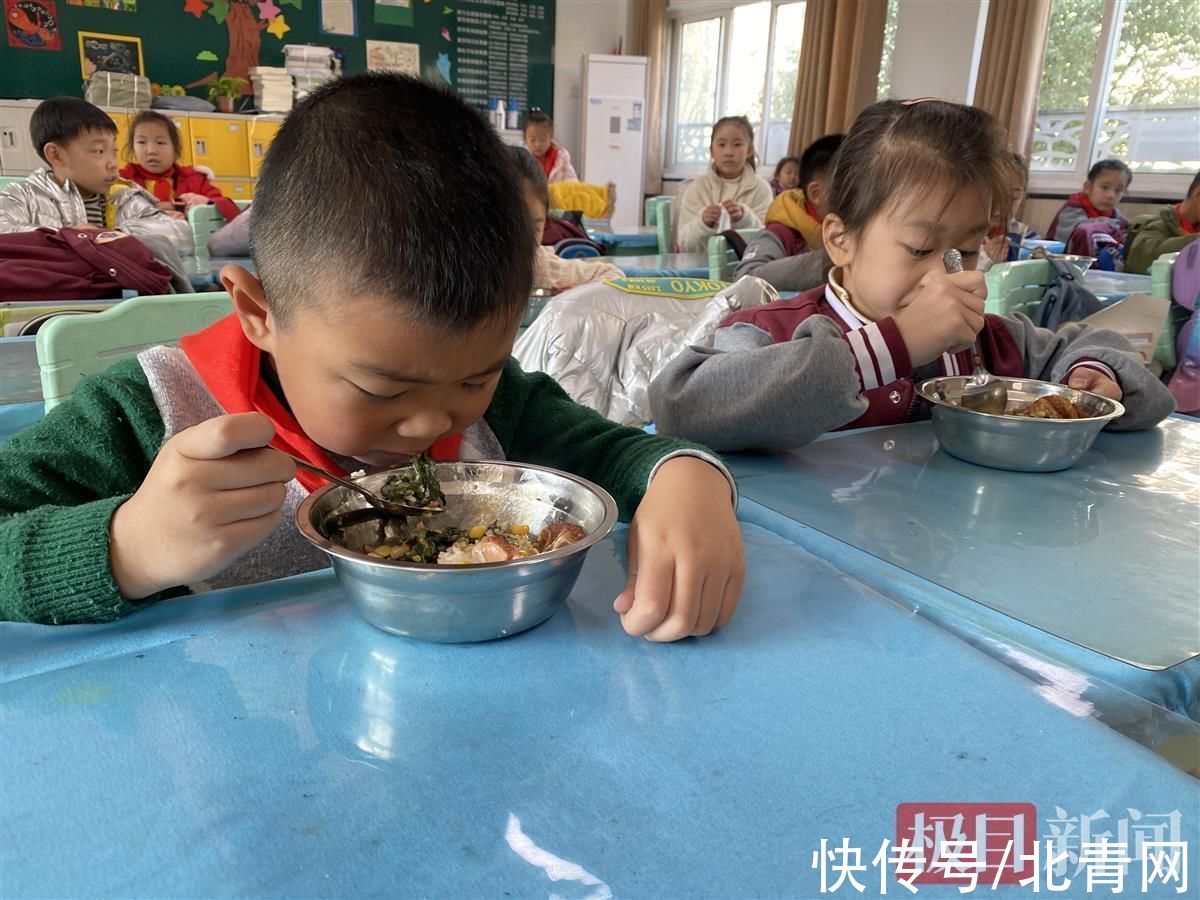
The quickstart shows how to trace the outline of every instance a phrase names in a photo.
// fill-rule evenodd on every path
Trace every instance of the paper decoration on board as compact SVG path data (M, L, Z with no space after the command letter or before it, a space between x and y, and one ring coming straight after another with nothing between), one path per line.
M413 13L411 0L374 0L375 14L374 18L377 24L383 24L405 26L413 26Z
M183 10L199 18L207 13L217 24L225 26L228 36L228 45L223 66L186 86L191 89L209 85L219 76L238 77L246 80L241 90L246 94L251 92L249 77L250 69L259 65L263 30L280 40L291 29L279 5L291 5L299 9L301 0L184 0Z
M358 36L356 5L355 0L320 0L320 23L321 31L326 34L339 34L351 36Z
M203 50L198 53L195 58L199 61L215 62L219 60L219 58L216 53L210 50Z
M272 20L266 30L277 38L282 40L284 36L291 28L286 22L285 16L281 14Z
M451 62L447 53L438 53L436 64L436 68L439 74L447 84L452 84L451 66Z
M451 41L452 39L451 33L449 27L442 27L441 31L441 35L444 40Z
M370 69L381 69L419 77L420 71L419 52L420 48L418 44L386 41L366 40L366 66Z
M145 75L141 39L134 36L128 36L86 32L80 31L78 35L79 52L82 74L85 81L97 72L108 72L138 75Z
M285 5L290 5L298 10L302 9L303 0L280 0L281 3Z
M446 6L444 6L442 11L444 15L449 15L454 12L453 8Z
M103 9L114 11L131 12L136 12L138 7L138 0L66 0L68 6L72 6Z
M32 50L57 51L62 49L60 27L57 12L53 0L4 0L4 12L8 46Z

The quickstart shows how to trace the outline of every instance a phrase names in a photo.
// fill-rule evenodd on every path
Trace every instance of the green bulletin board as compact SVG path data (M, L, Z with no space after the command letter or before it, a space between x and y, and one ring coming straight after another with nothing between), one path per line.
M147 77L159 84L184 85L192 95L206 97L206 82L221 74L242 74L250 65L284 66L284 44L314 44L343 49L346 73L366 68L366 40L418 44L421 76L436 83L449 83L469 101L483 109L494 96L551 111L553 96L553 47L555 0L138 0L131 9L109 9L70 4L67 0L38 0L56 13L61 50L30 49L0 40L0 98L31 98L82 94L77 36L80 31L141 38ZM321 30L327 14L333 22L351 21L356 34L327 34Z

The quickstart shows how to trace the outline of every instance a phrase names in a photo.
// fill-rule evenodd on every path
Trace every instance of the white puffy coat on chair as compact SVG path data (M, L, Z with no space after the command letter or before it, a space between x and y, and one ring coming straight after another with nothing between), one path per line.
M651 381L686 345L710 346L717 326L731 313L777 300L779 295L766 281L750 276L708 293L701 291L686 299L638 294L614 286L615 282L637 290L640 283L670 283L681 279L634 279L582 285L558 295L518 340L513 354L525 371L542 371L552 376L574 400L619 423L638 426L652 421L646 392Z

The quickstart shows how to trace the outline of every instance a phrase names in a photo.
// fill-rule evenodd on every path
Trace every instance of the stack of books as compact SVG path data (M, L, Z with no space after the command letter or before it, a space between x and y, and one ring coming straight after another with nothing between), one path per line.
M336 62L333 49L328 47L309 45L285 45L284 49L286 70L294 79L295 99L300 100L311 91L335 76Z
M257 66L249 70L255 98L256 108L261 112L289 112L293 106L294 89L292 77L286 68Z

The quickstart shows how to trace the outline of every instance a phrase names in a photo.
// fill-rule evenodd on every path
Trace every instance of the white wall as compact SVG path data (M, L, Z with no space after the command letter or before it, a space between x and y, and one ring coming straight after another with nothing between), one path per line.
M981 50L988 0L899 0L895 46L892 60L891 95L900 99L934 97L960 103L970 103L974 95L975 77Z
M610 53L620 40L628 53L629 22L631 11L630 0L557 0L555 12L555 41L554 108L555 140L569 150L573 157L579 156L580 140L580 116L581 58L587 53Z

